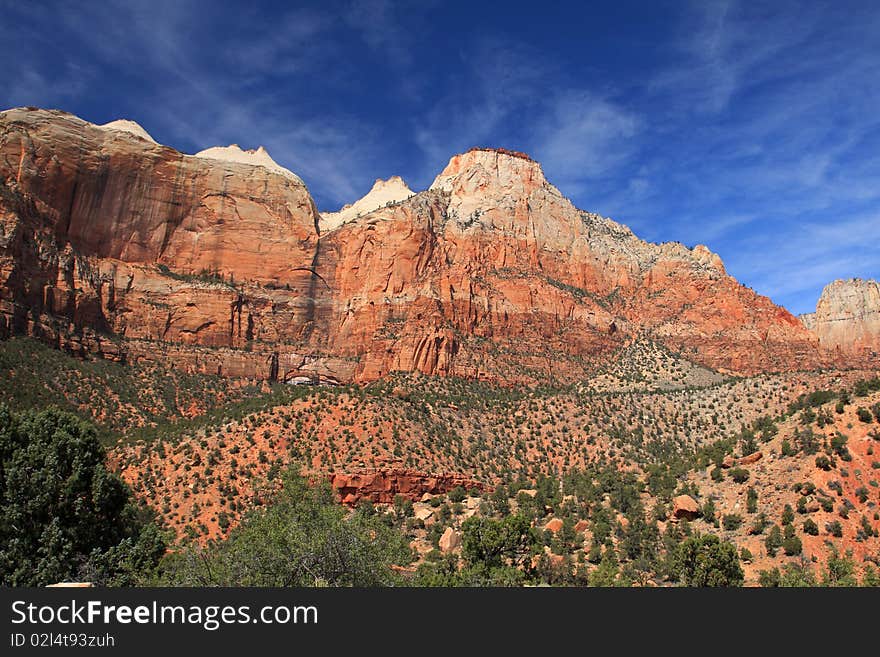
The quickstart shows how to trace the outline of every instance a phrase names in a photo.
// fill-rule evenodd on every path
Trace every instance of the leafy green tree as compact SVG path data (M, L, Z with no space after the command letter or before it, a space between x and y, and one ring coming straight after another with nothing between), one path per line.
M163 561L161 583L189 586L378 586L394 584L399 580L390 566L408 564L412 559L411 551L403 534L388 525L367 507L351 512L336 502L334 493L326 481L314 486L291 469L285 474L283 490L270 506L252 510L224 541L211 543L205 547L193 546Z
M758 535L762 534L766 528L769 524L765 513L762 512L757 515L753 524L749 531L753 534Z
M764 588L773 588L781 586L781 573L779 568L775 567L769 570L763 570L759 571L759 585Z
M462 556L469 566L482 565L490 569L507 565L520 566L533 554L540 541L536 531L527 517L518 514L499 519L487 518L474 515L462 524Z
M414 508L412 500L402 495L399 494L394 496L393 505L396 516L401 519L412 517L414 512Z
M712 523L716 522L715 514L716 512L716 508L713 500L710 497L704 504L701 510L701 514L703 518L706 522Z
M507 487L500 483L491 494L491 501L496 514L503 516L510 515L510 507Z
M733 481L740 484L743 483L749 479L750 474L749 470L740 467L736 467L731 469L729 474Z
M696 587L718 587L741 586L744 580L744 576L736 548L732 543L720 540L716 535L708 534L694 536L684 541L678 548L678 569L682 583L687 586Z
M789 588L794 587L817 587L817 582L811 564L803 555L799 560L784 565L780 582L780 586Z
M0 405L0 583L12 586L39 586L72 579L87 578L100 584L117 585L133 584L153 568L165 550L165 543L149 512L132 503L129 490L122 480L104 467L105 454L94 427L72 414L52 408L38 412L29 411L16 415Z

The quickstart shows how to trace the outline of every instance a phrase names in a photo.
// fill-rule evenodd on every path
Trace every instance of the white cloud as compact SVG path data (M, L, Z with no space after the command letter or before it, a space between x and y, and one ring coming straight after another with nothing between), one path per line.
M548 99L548 110L538 123L535 131L533 153L544 165L547 172L571 194L578 192L582 193L591 179L608 175L633 154L634 146L631 140L640 128L640 121L631 113L609 101L585 91L569 90L554 94Z

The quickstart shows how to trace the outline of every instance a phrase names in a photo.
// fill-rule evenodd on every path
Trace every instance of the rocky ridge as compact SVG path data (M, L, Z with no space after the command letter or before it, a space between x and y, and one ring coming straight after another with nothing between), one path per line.
M726 275L721 260L706 247L644 243L622 224L578 209L546 180L539 164L516 153L479 148L453 157L428 190L374 209L330 231L320 231L321 218L305 185L294 175L267 165L266 153L224 149L224 157L189 156L121 130L108 130L59 111L16 109L0 113L0 335L31 334L66 350L133 362L166 358L188 371L287 381L369 381L398 370L516 382L575 381L637 336L647 337L711 369L741 373L815 367L830 361L818 350L818 342L794 316Z

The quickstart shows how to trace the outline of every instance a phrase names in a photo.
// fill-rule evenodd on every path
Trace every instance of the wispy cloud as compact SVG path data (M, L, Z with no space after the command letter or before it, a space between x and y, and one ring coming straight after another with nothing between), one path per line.
M637 150L633 138L642 125L635 115L610 101L583 90L567 90L552 96L548 113L535 132L533 151L555 182L570 194L589 194L592 190L590 183L598 178L607 180Z
M476 145L498 146L527 151L542 163L547 174L569 195L582 191L590 180L609 175L633 153L630 141L640 127L636 116L606 96L578 86L566 78L538 52L489 39L474 50L461 54L473 65L467 77L457 79L452 92L440 101L435 109L415 122L415 140L425 154L425 168L435 173L451 155Z

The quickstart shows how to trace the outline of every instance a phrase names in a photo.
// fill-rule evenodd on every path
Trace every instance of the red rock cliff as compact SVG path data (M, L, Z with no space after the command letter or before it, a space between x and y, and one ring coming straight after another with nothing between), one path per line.
M271 379L370 380L396 370L480 377L505 381L575 380L636 334L645 334L711 367L744 373L815 366L823 362L815 338L791 314L727 276L719 258L704 247L645 243L616 222L577 209L545 180L540 164L516 154L481 148L454 157L428 190L361 215L319 235L319 218L305 184L258 153L239 153L239 162L185 155L129 131L102 129L63 112L21 109L0 112L0 335L32 334L70 350L129 360L164 359L189 370Z

